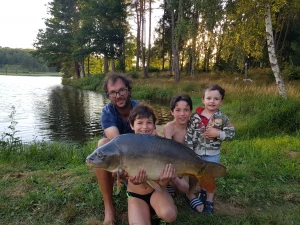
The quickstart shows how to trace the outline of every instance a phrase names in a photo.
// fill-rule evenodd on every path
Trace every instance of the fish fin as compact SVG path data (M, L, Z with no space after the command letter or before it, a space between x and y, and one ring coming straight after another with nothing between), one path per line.
M118 195L120 193L121 187L120 175L122 174L122 171L118 170L117 173L117 189L116 194Z
M214 192L216 188L215 180L213 176L209 173L205 173L200 176L196 176L198 180L201 187L202 188L206 190L206 191L210 193L214 193Z
M206 162L205 169L205 171L212 175L215 178L221 177L225 175L227 171L225 166L222 165L218 163L212 162Z
M147 182L151 187L157 191L161 192L162 190L161 186L159 184L152 180L147 180Z

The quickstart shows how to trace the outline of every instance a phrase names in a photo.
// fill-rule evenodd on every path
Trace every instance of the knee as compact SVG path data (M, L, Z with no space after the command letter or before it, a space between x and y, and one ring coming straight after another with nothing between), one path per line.
M181 184L177 187L179 192L183 193L187 193L189 190L189 185L186 181L186 183L183 183Z
M176 207L166 207L165 209L161 211L160 215L158 215L159 217L168 223L171 223L175 221L177 217L177 211Z

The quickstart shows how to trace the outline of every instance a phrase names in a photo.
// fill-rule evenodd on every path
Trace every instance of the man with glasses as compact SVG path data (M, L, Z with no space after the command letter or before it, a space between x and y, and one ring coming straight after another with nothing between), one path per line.
M101 116L101 125L104 132L104 136L98 143L98 147L101 146L111 140L115 137L121 134L130 133L135 133L131 128L128 120L131 109L140 102L134 100L130 100L132 87L131 82L128 78L121 74L112 73L107 75L106 79L103 86L104 90L111 102L109 103L103 108ZM114 179L111 173L96 167L95 172L102 195L104 203L105 211L104 225L115 225L114 217L115 219L115 210L112 197L113 193L113 185Z

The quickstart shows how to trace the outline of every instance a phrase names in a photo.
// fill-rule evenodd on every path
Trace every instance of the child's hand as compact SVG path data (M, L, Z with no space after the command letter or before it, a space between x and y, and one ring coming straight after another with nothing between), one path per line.
M167 164L166 167L161 170L159 184L164 187L174 179L175 179L175 170L172 165L173 164Z
M212 127L208 127L204 133L204 137L207 139L214 139L220 137L220 130L216 128Z
M143 183L146 182L147 177L146 172L144 169L141 169L137 172L139 173L135 176L132 176L128 178L133 184L138 185Z

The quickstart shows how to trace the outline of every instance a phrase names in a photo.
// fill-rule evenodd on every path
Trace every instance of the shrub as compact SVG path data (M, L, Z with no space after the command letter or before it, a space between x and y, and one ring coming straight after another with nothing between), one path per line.
M293 65L289 65L285 67L283 71L283 75L287 77L290 80L300 80L300 68L296 67Z

